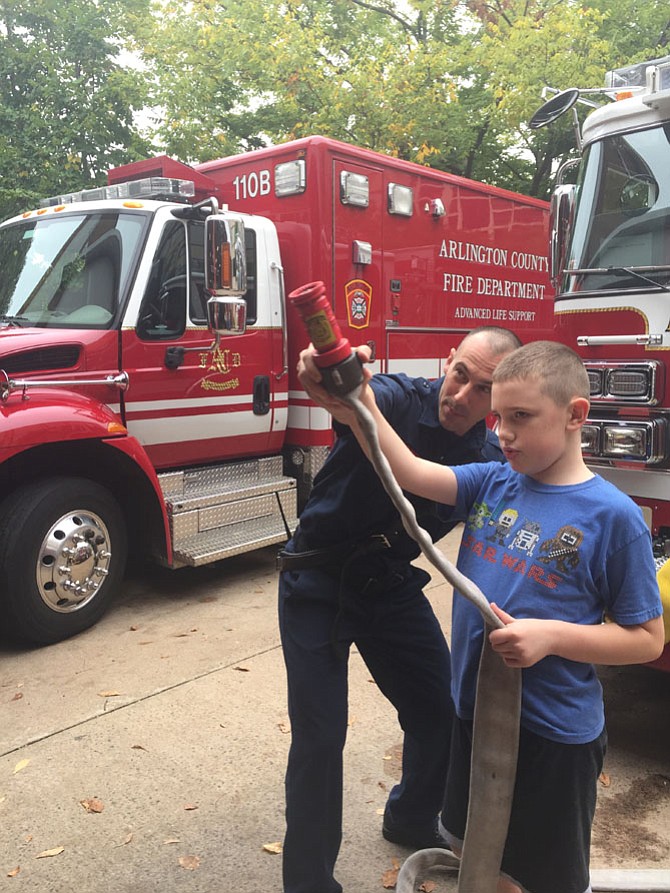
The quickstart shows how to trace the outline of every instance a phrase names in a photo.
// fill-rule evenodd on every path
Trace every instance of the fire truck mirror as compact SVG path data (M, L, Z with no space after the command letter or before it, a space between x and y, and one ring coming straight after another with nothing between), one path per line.
M550 220L550 263L552 284L558 289L564 273L568 246L574 215L576 188L575 184L563 184L555 189L551 199Z
M551 99L543 104L533 115L528 123L530 128L535 129L541 128L552 123L573 107L578 100L581 92L576 88L572 88L560 92Z
M219 338L223 336L244 334L246 327L246 315L247 309L246 300L233 296L213 296L208 301L207 308L209 328L214 332L218 343Z
M658 197L659 189L656 181L651 175L639 174L628 178L622 188L620 195L620 205L625 217L637 216L645 213L654 205Z
M217 214L208 216L205 223L205 285L210 295L223 296L242 296L246 291L246 259L244 226L243 221Z

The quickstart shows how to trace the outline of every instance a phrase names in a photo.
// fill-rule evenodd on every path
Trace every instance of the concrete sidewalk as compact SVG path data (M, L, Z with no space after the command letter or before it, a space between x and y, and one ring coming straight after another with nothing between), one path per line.
M150 567L130 574L123 596L97 627L70 641L31 651L0 645L0 889L45 893L159 893L185 890L194 893L281 893L281 856L270 851L283 837L283 776L290 738L286 705L284 670L277 629L274 548L212 566L172 572ZM611 743L607 767L609 787L602 786L594 836L594 867L670 867L670 709L670 677L639 668L606 671ZM357 653L351 660L350 723L346 755L344 840L336 874L348 893L383 891L383 876L409 854L381 838L381 814L388 791L399 777L401 736L393 709L378 691ZM449 586L436 578L428 591L446 630L449 626ZM437 874L439 893L454 889L454 883ZM450 557L454 544L448 539L441 544Z
M196 893L281 891L281 856L263 849L283 840L283 776L290 739L283 664L277 629L274 548L208 568L170 572L153 568L131 575L123 597L97 627L70 641L37 650L0 649L0 889L62 893L78 890L141 893L186 890ZM337 874L347 891L382 890L381 876L408 853L381 839L381 814L388 791L398 778L401 736L393 710L377 689L357 653L351 660L351 707L346 760L345 835Z

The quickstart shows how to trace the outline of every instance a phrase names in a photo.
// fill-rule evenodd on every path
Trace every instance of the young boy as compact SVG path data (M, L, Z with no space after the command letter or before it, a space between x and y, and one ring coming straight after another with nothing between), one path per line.
M498 422L498 434L508 465L489 463L448 468L414 456L378 413L369 387L360 396L376 417L381 444L402 489L447 504L466 525L457 565L488 597L505 626L490 633L492 647L508 665L523 668L522 727L514 800L498 890L502 893L584 893L589 890L589 849L598 775L601 771L606 742L602 693L594 664L618 665L648 662L659 656L663 646L662 612L648 532L638 507L626 496L587 468L581 454L581 430L589 409L589 381L581 360L570 348L552 342L537 342L521 347L502 360L493 374L492 410ZM452 692L456 710L449 775L442 823L456 851L464 839L475 687L483 634L482 618L472 603L455 593L452 623ZM352 410L329 403L329 409L351 426L367 452Z

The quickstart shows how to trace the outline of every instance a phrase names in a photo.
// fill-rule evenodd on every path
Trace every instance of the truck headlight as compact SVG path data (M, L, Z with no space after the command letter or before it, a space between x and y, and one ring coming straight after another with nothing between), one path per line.
M625 369L614 369L609 374L607 387L609 394L616 397L620 397L624 399L634 397L636 398L648 396L650 389L650 377L646 369L637 370Z
M643 459L647 457L650 431L648 431L646 425L630 426L604 427L602 455L613 458L632 458Z
M600 428L596 425L585 424L582 428L581 435L581 446L583 454L595 456L599 453L600 443Z
M604 374L603 369L595 368L587 368L590 390L590 395L592 398L602 396L604 388L603 387Z

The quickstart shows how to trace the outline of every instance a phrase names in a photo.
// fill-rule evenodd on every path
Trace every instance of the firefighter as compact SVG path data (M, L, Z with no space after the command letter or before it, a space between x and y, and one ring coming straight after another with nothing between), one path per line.
M283 851L284 893L342 893L333 873L342 837L342 764L347 725L347 667L350 648L354 643L381 691L394 705L404 734L401 781L390 790L381 831L386 840L413 849L447 845L436 825L446 778L453 708L450 695L450 654L445 638L423 589L431 577L412 563L420 549L404 530L398 513L348 427L335 423L337 441L318 475L294 536L279 554L279 622L288 683L288 703L292 737L286 776L286 833ZM377 403L386 418L417 456L453 466L476 461L504 461L496 436L486 427L493 370L501 359L521 344L507 329L489 326L472 330L449 355L442 378L433 382L400 374L378 374L371 381ZM419 523L436 542L455 526L439 518L435 503L411 496ZM297 369L306 392L327 407L329 398L319 383L320 374L305 351Z

